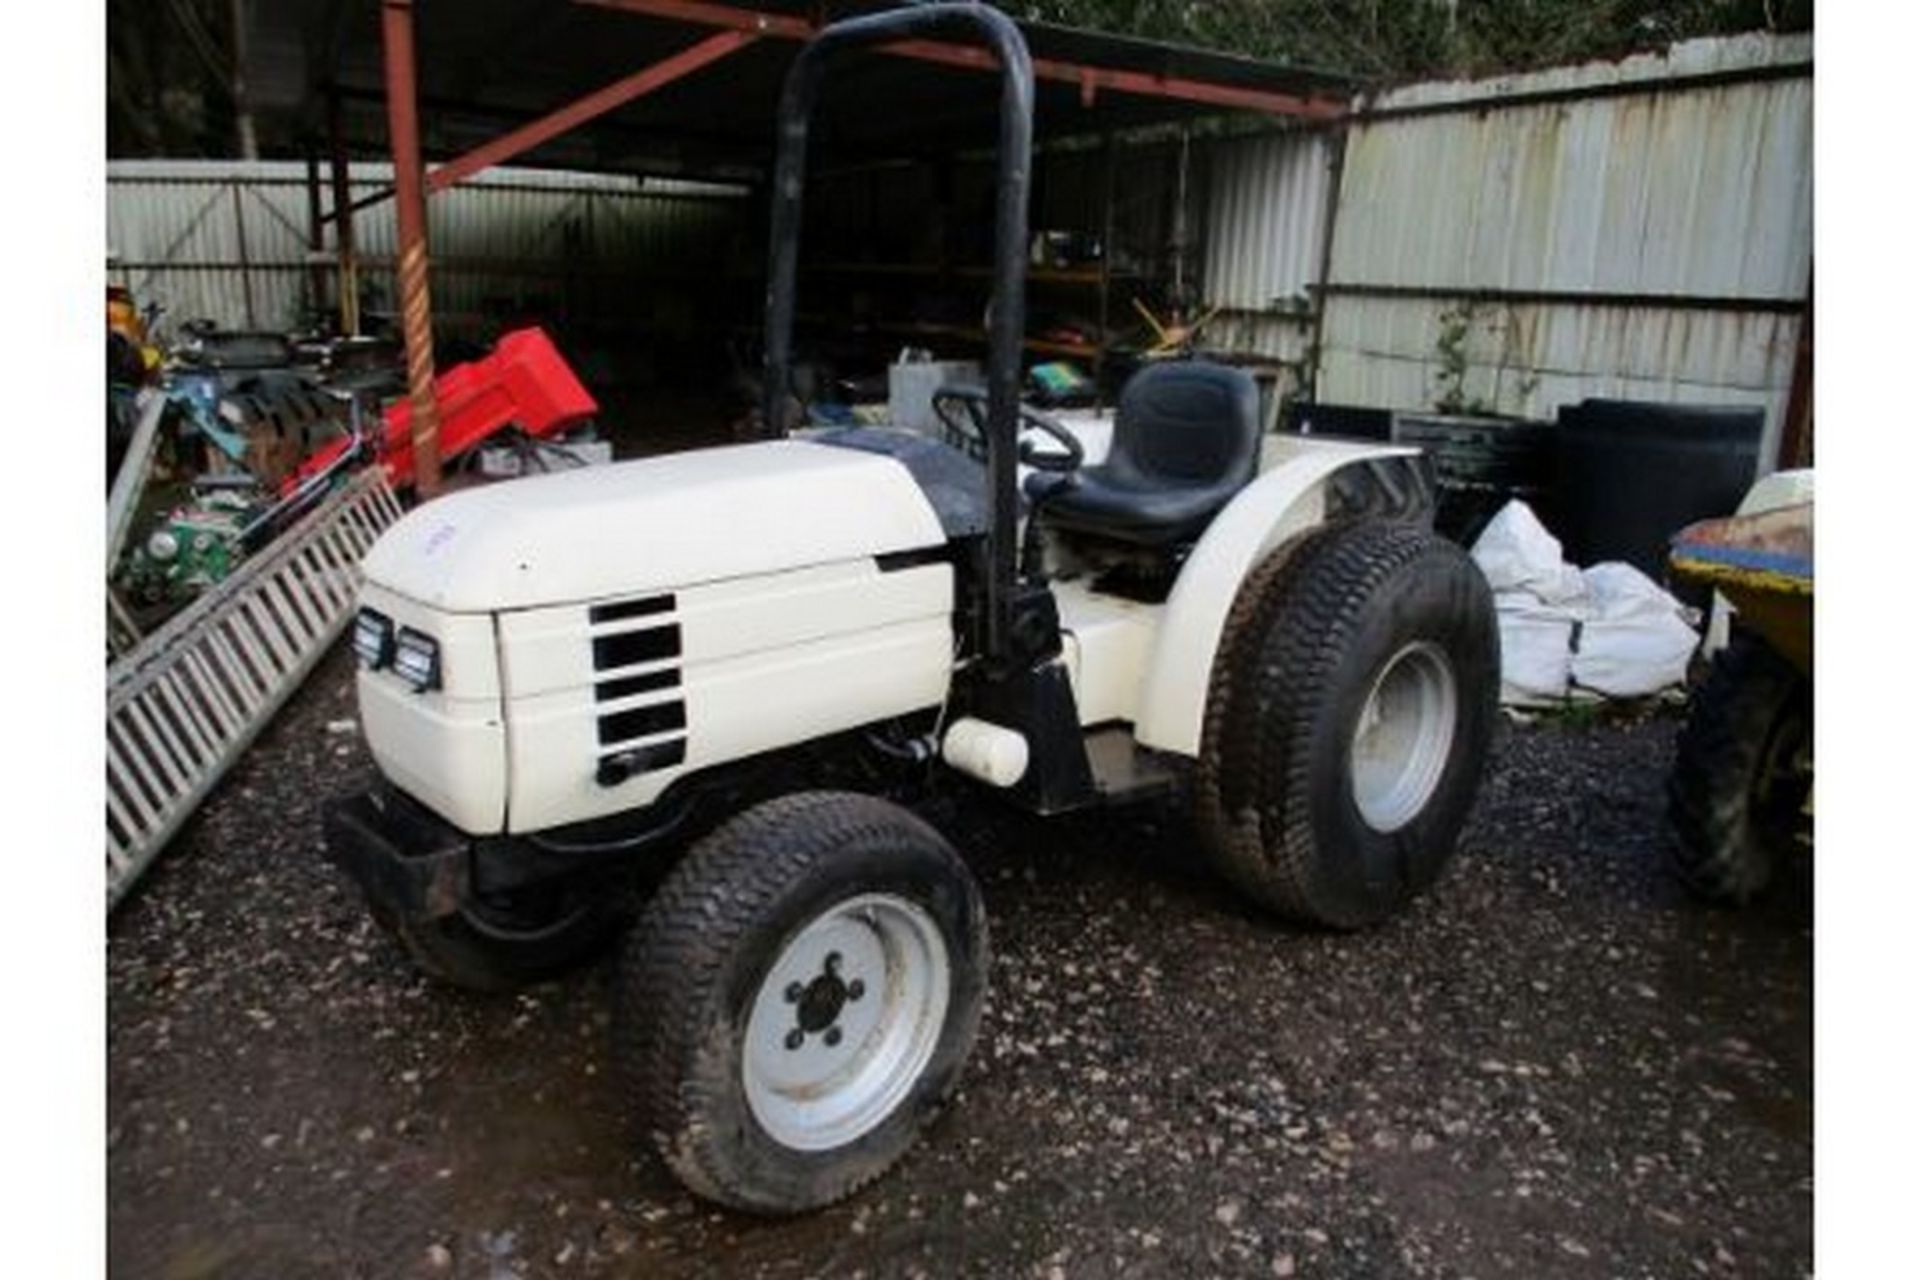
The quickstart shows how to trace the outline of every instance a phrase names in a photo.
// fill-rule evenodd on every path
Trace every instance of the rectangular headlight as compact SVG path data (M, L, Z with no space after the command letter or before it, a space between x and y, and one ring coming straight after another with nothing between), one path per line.
M393 666L396 673L418 693L440 688L441 674L437 642L423 633L407 628L400 628L394 648Z
M375 610L363 607L356 616L352 640L354 650L362 665L369 670L378 670L392 660L394 648L394 628L391 620Z

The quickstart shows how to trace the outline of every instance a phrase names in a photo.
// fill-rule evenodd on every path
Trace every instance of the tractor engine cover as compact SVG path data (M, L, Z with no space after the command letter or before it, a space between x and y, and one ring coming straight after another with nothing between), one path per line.
M953 568L941 558L897 556L945 545L940 521L905 466L888 457L794 440L694 452L529 478L449 495L418 508L387 532L368 555L362 605L397 631L435 641L438 665L433 687L415 689L392 665L361 669L358 694L369 747L389 779L468 833L531 832L645 806L683 774L940 704L946 694L953 657Z

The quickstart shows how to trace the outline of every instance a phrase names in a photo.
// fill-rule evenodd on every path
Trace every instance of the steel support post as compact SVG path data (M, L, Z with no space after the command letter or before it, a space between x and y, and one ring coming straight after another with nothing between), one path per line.
M316 319L325 307L326 293L326 272L322 261L325 245L325 226L319 174L319 162L317 152L311 142L306 147L305 159L308 230L309 291L311 302L311 309Z
M412 0L382 0L385 81L390 142L395 179L398 252L397 275L412 413L411 430L415 461L415 483L421 498L437 495L441 484L437 407L434 389L434 366L423 175L418 134Z
M337 92L329 92L328 111L330 176L333 202L331 216L335 224L338 315L340 331L347 336L358 336L360 332L357 263L349 162L342 118L341 98Z

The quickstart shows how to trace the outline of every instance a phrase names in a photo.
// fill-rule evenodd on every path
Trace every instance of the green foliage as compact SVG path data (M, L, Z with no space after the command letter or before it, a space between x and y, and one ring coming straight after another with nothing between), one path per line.
M1510 370L1526 369L1520 318L1512 305L1491 305L1464 299L1441 312L1435 346L1436 363L1434 408L1439 413L1458 415L1485 416L1499 413L1500 386ZM1499 344L1497 354L1491 363L1495 401L1465 395L1465 381L1471 362L1467 345L1475 327L1483 322L1486 336ZM1539 386L1538 371L1526 370L1512 383L1512 396L1521 407Z
M1440 330L1435 346L1440 368L1435 376L1436 388L1434 408L1442 414L1459 414L1481 411L1476 407L1470 407L1464 396L1464 384L1469 362L1466 351L1466 343L1478 308L1471 302L1463 302L1444 311L1439 318Z
M1812 0L1002 0L1001 6L1017 16L1198 45L1384 81L1427 76L1476 75L1618 56L1688 38L1753 30L1804 30L1812 27Z

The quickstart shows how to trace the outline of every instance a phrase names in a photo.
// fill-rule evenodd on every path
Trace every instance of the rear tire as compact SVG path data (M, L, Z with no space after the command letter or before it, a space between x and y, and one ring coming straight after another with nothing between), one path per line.
M890 803L852 793L811 792L775 799L738 815L703 839L671 873L629 937L617 982L616 1051L645 1130L677 1177L692 1191L727 1206L763 1213L794 1213L835 1202L877 1178L902 1156L952 1091L975 1038L984 1002L988 954L984 908L973 877L945 840L918 817Z
M1754 635L1736 630L1728 646L1715 657L1680 736L1668 788L1672 865L1680 879L1697 898L1714 903L1743 904L1764 892L1794 842L1807 789L1799 758L1810 746L1812 699L1810 682L1796 668Z
M1479 784L1497 713L1500 648L1491 592L1478 569L1459 547L1416 525L1368 520L1321 529L1274 553L1244 583L1216 657L1196 793L1201 839L1222 874L1260 904L1300 921L1336 928L1360 928L1396 913L1436 878L1452 851Z

